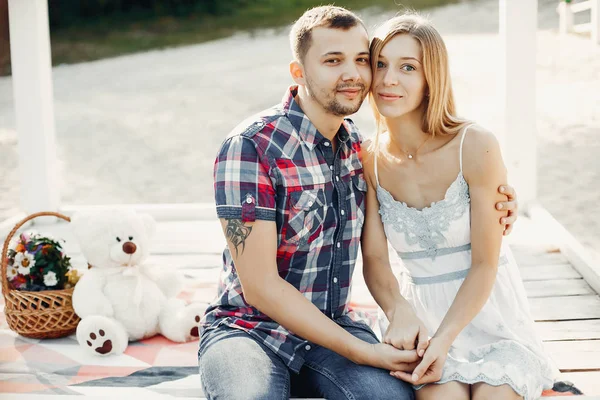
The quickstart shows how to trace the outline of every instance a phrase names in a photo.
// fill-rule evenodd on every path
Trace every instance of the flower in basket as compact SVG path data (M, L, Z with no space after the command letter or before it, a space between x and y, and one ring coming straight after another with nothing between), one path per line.
M24 249L23 251L16 253L14 260L14 265L16 265L18 273L25 276L30 274L31 267L34 267L36 262L33 254L27 253Z
M53 238L35 233L23 233L12 243L8 253L8 260L7 279L14 289L33 291L52 290L58 290L74 286L69 283L72 268L69 257L64 255L60 242Z

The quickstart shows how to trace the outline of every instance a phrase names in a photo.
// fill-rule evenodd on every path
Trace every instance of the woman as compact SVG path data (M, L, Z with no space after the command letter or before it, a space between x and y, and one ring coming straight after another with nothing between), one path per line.
M377 135L364 158L367 181L373 190L367 192L367 215L362 242L365 271L375 269L366 267L378 264L389 268L387 241L391 243L403 261L400 292L410 311L403 318L405 322L393 336L405 338L411 350L420 339L419 353L423 358L412 374L392 372L397 378L414 383L418 399L539 398L543 389L552 388L554 371L535 332L524 289L516 264L508 248L502 244L502 226L497 223L497 213L487 205L503 200L495 189L507 179L498 143L493 134L470 122L456 116L449 72L446 48L440 35L425 19L413 14L393 18L380 27L371 42L371 58L373 77L370 99L378 125ZM429 343L423 343L428 333L434 334ZM383 320L384 333L389 323ZM366 283L374 278L371 271Z

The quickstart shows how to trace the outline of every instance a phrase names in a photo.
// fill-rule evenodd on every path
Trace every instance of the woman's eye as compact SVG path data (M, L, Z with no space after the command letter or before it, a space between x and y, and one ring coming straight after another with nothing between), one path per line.
M367 58L363 58L365 57L357 59L358 62L363 63L368 63L369 61L369 59Z
M402 69L408 72L414 71L417 69L415 68L411 65L404 65L403 64Z
M377 68L384 68L385 66L385 65L382 61L378 61L377 64Z

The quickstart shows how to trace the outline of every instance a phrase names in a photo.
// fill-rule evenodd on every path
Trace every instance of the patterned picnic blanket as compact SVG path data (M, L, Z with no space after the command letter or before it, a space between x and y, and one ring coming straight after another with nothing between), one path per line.
M172 342L160 336L130 344L124 354L118 356L98 357L87 355L79 346L74 336L57 339L45 339L41 340L24 338L9 330L3 312L0 316L0 398L3 394L16 393L67 395L90 395L112 397L116 393L130 395L134 398L163 396L179 398L202 398L203 394L197 366L197 341L182 344ZM187 300L207 302L216 289L216 283L190 284L180 297ZM375 306L365 295L364 291L358 290L358 294L353 296L355 308L361 309L369 319L371 323L375 322L374 316ZM554 388L564 392L548 391L543 395L572 395L573 388L566 383Z

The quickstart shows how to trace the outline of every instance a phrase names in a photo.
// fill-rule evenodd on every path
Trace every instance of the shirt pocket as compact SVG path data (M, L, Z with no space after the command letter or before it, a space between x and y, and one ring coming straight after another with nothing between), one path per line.
M288 221L286 228L285 239L287 243L296 244L300 246L307 244L309 240L322 226L324 222L325 209L325 194L323 189L310 189L292 192L289 194Z
M354 207L356 208L356 212L357 218L360 222L360 226L361 228L364 221L365 207L365 203L367 188L367 183L365 179L363 174L357 174L352 177L352 187L354 199Z

